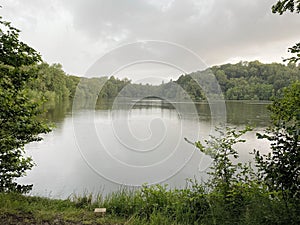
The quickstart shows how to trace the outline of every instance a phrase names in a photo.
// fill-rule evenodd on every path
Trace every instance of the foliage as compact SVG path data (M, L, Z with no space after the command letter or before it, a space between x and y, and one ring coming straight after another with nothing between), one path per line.
M267 155L262 155L256 150L256 159L262 175L271 190L281 191L286 200L291 200L300 199L300 122L300 82L298 81L283 90L283 97L275 99L270 108L273 126L266 130L266 134L258 136L261 138L265 138L271 141L271 152Z
M52 64L51 66L44 62L37 66L37 78L28 83L27 86L31 91L32 96L46 99L48 105L52 105L54 106L57 104L65 103L69 100L73 98L76 90L77 85L79 82L80 78L78 77L68 75L62 70L62 66L59 64Z
M68 75L62 70L62 66L59 64L48 65L47 63L42 63L36 67L38 78L27 84L31 98L38 99L42 98L46 100L45 109L51 109L60 104L68 105L69 100L73 101L76 93L76 103L80 104L80 107L95 107L95 103L99 102L103 103L109 99L113 99L118 96L128 98L142 98L146 96L157 96L171 100L185 100L190 98L194 101L201 101L206 99L204 92L198 83L198 80L208 80L204 78L208 71L200 71L185 75L181 75L177 81L172 81L158 85L140 84L133 83L126 78L122 80L114 77L84 78ZM282 88L287 86L292 82L300 79L300 67L292 63L285 65L276 63L266 64L256 61L252 62L242 62L235 64L226 64L210 68L220 85L226 99L231 100L270 100L273 95L279 95ZM201 84L207 86L212 90L208 90L212 95L217 88L208 84Z
M31 169L33 165L31 158L24 156L24 145L30 142L42 140L38 135L49 131L49 127L37 118L40 113L39 106L40 102L31 100L26 87L26 83L37 77L36 68L36 63L40 61L40 55L33 49L19 40L19 31L11 26L10 23L0 20L0 103L1 107L0 112L0 186L0 192L13 191L27 192L31 187L31 185L21 185L17 184L15 179L25 175L26 170Z
M237 132L235 128L228 127L224 130L217 128L219 136L211 136L211 140L206 140L204 145L199 141L193 144L202 152L212 157L213 161L210 172L211 178L205 185L209 188L209 192L204 196L210 206L210 212L206 215L204 224L233 224L298 224L300 220L298 208L298 203L287 203L280 193L277 189L271 189L265 184L264 180L259 180L257 175L252 169L250 164L234 163L238 157L238 153L234 148L235 144L244 142L240 137L251 129L247 128ZM275 212L280 213L279 217Z
M284 12L288 11L292 12L296 11L296 13L300 13L300 1L298 0L279 0L276 4L272 6L272 12L275 13L279 13L281 16ZM296 56L291 57L284 60L285 61L293 62L295 63L300 60L300 43L296 43L293 47L291 47L288 49L292 54L296 54Z
M69 92L74 93L77 91L77 100L84 105L90 105L95 106L95 102L104 101L108 99L113 99L118 96L128 98L136 98L148 96L157 96L165 99L174 100L180 100L191 99L194 101L201 101L207 98L202 87L198 84L199 80L203 82L209 79L202 78L207 75L208 71L206 70L180 76L176 81L172 81L158 85L140 84L131 83L131 81L126 78L122 80L114 77L88 78L81 78L80 84L76 88L79 78L68 88ZM251 62L242 62L235 64L226 64L210 68L211 74L215 75L218 82L226 99L231 100L271 100L272 96L280 95L281 88L288 86L292 82L300 79L300 66L296 66L294 62L287 65L276 63L268 64L264 64L257 61ZM218 87L212 86L209 82L201 85L208 86L209 91L212 95Z
M205 145L198 141L193 144L203 153L212 157L213 161L211 168L210 166L211 171L207 173L211 176L209 181L205 184L210 188L211 192L209 195L209 199L217 205L212 210L212 220L223 220L231 221L227 224L232 224L236 217L237 223L240 219L235 215L243 215L246 205L250 204L251 199L249 195L253 190L253 184L255 187L255 175L250 165L251 164L243 164L239 162L235 162L239 156L237 151L234 147L235 144L245 142L245 140L239 138L251 129L247 127L243 130L238 131L234 128L227 127L224 130L219 127L215 129L219 135L217 136L211 136L209 140L205 140Z
M300 67L292 63L286 66L278 63L264 64L257 61L252 62L242 62L235 64L228 64L217 66L212 67L212 70L220 84L222 90L225 96L225 99L232 100L271 100L272 96L280 95L280 90L284 87L286 87L292 82L300 79Z
M99 94L99 97L102 98L113 98L117 96L121 91L123 88L130 84L130 80L129 80L126 78L122 80L119 79L114 77L115 76L111 76L105 83Z
M289 52L293 54L295 54L297 55L286 59L284 59L284 61L288 61L293 63L297 63L300 59L300 42L298 43L297 43L293 46L288 49Z
M193 76L187 75L182 75L177 79L176 83L182 87L191 97L193 100L197 101L205 99L205 94L204 96L203 92L198 84L192 77Z
M230 100L271 100L271 97L275 95L279 95L282 88L287 86L292 82L300 79L300 67L294 63L290 63L287 65L280 64L278 63L264 64L257 61L251 62L240 62L236 64L226 64L218 66L214 66L210 68L211 71L215 76L224 94L225 99ZM200 79L205 73L205 71L199 71L190 74L182 75L174 82L182 87L193 100L197 101L207 99L201 87L196 81ZM165 84L160 86L165 90L169 88Z
M281 15L288 10L288 11L292 12L297 11L295 12L300 13L300 1L298 0L279 0L276 4L272 6L272 12L275 13L279 13Z
M217 136L211 136L210 140L205 140L205 144L203 144L199 141L195 142L195 146L202 152L212 157L213 163L211 167L211 171L209 173L212 177L208 184L214 189L221 192L225 196L225 198L232 186L242 183L247 184L247 182L251 182L254 174L250 166L246 164L238 163L233 162L233 160L238 158L238 152L233 146L238 143L242 143L246 141L239 138L251 129L248 127L243 130L238 131L234 128L226 127L226 129L216 128L216 131L220 134Z

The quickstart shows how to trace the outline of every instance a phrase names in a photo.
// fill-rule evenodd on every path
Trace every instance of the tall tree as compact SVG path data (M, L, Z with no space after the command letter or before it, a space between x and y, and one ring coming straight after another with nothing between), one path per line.
M33 185L21 185L17 183L16 178L24 176L27 170L32 168L33 163L31 158L24 156L24 145L30 142L42 140L38 134L51 131L48 126L38 119L38 115L41 113L39 105L40 103L35 100L30 99L26 85L30 81L36 78L37 73L35 65L41 61L41 56L32 48L19 40L19 30L11 26L9 22L3 21L0 16L0 106L1 104L0 113L0 192L15 191L22 192L26 192L30 190Z

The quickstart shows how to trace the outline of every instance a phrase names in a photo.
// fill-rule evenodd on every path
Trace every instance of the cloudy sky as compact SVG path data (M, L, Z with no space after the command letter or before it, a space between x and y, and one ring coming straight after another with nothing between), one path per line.
M208 66L230 62L234 63L243 60L259 60L263 62L282 62L282 57L288 56L287 49L300 39L300 15L288 13L284 15L272 14L270 8L277 0L128 0L7 0L0 1L1 9L1 15L22 31L21 39L41 53L44 60L50 63L60 62L68 74L83 75L98 60L104 55L129 43L146 40L158 40L163 42L177 44L196 53ZM126 55L134 55L135 51L127 50ZM180 57L177 53L171 57ZM140 64L135 67L142 69ZM126 54L122 50L119 54ZM161 50L167 52L168 48ZM125 68L122 73L127 73Z

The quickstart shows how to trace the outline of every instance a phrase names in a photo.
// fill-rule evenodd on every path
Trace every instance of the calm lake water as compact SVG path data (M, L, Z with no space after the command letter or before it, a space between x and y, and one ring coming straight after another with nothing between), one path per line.
M122 186L138 186L143 184L166 183L171 187L185 186L186 178L195 178L199 180L207 179L206 172L211 163L211 159L198 151L183 138L193 141L208 139L210 135L218 135L214 131L214 124L211 117L211 105L204 103L193 104L196 110L181 114L181 109L188 109L188 105L184 103L170 103L152 99L136 102L115 103L105 102L97 106L96 110L86 109L71 110L65 105L58 107L54 110L50 110L47 114L48 119L55 123L56 127L51 133L44 135L44 141L28 144L25 149L37 165L30 171L26 177L20 179L20 182L35 184L31 194L59 198L65 198L74 193L107 193L117 190ZM241 129L246 124L255 125L255 130L246 134L244 138L248 142L237 145L241 161L248 161L253 159L249 153L254 149L258 149L264 152L268 151L269 146L266 141L256 139L256 133L264 130L269 121L269 115L267 109L267 103L261 102L232 102L226 102L226 116L228 124Z

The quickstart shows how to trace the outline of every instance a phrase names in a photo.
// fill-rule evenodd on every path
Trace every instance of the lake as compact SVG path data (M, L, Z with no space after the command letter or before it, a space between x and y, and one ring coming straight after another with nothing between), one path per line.
M191 106L187 103L179 102L165 102L159 99L148 99L141 101L134 101L116 102L104 101L94 109L73 109L73 111L65 105L58 106L54 109L47 112L46 117L56 125L52 132L43 136L44 140L40 142L27 144L25 148L28 155L32 156L36 166L24 177L20 179L21 183L34 184L32 194L42 196L58 198L65 198L74 193L80 194L93 192L105 194L125 186L139 186L145 183L149 184L166 183L171 187L181 187L185 185L187 178L195 178L200 181L208 179L206 173L212 160L183 139L193 141L209 139L209 135L218 135L214 130L215 124L211 115L212 106L204 102L192 104L196 111L186 110ZM226 101L226 118L229 125L241 129L247 124L252 124L256 128L244 136L247 142L236 146L240 154L240 160L244 162L251 161L253 157L248 153L257 148L263 152L269 151L268 141L256 139L256 132L262 132L269 123L269 115L266 102L238 101Z

